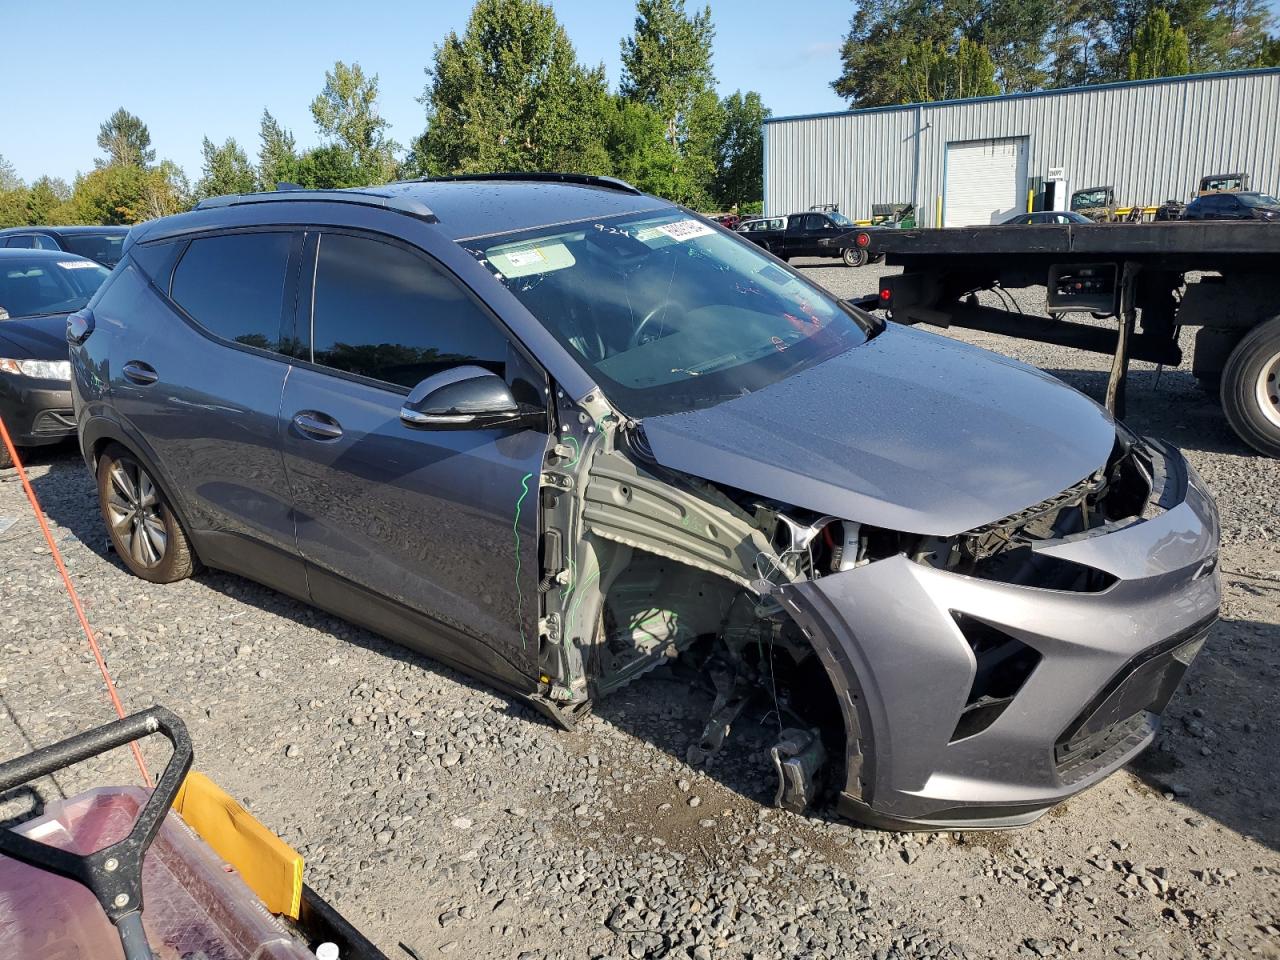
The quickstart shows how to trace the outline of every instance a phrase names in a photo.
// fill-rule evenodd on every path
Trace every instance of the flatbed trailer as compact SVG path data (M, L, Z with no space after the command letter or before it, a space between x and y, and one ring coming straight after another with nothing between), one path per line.
M1184 361L1178 338L1180 327L1197 327L1191 371L1206 389L1220 398L1227 420L1240 437L1262 453L1280 458L1280 223L1199 222L993 226L868 232L864 246L904 272L881 279L878 303L898 323L966 327L1110 354L1114 358L1106 397L1108 408L1123 417L1126 372L1131 357L1175 367ZM1047 315L999 309L977 302L978 291L1046 286ZM1073 312L1114 319L1114 325L1102 326L1068 319Z

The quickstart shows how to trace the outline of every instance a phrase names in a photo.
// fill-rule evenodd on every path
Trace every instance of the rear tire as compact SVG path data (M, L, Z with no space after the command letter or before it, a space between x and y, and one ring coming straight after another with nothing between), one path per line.
M869 260L869 256L865 248L854 246L843 248L841 255L842 262L848 267L861 267L867 264Z
M1221 382L1221 402L1228 422L1239 436L1252 447L1267 456L1280 458L1280 317L1276 317L1250 330L1231 352L1222 371Z
M97 482L100 510L114 549L130 572L142 579L155 583L170 583L189 577L196 569L198 564L189 542L165 494L145 466L123 446L112 444L102 454L98 461Z
M13 460L10 456L7 447L0 443L0 469L11 467L13 464ZM18 456L22 456L20 452Z

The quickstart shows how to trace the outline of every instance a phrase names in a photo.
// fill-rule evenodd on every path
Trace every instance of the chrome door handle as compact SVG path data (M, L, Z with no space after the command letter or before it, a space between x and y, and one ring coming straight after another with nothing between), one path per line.
M159 379L158 374L150 365L142 361L132 360L124 364L121 369L125 378L138 385L149 385L154 383Z
M295 427L301 432L315 439L326 440L335 440L343 436L343 431L340 425L334 419L316 411L303 411L295 415L292 420Z

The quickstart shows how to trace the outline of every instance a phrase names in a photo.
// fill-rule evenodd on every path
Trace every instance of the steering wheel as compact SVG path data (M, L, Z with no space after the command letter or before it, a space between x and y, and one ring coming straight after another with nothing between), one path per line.
M682 307L676 300L665 300L656 305L645 314L633 332L628 343L628 349L632 349L661 338L660 335L651 335L656 332L650 328L658 324L665 324L666 310L673 308L682 311Z

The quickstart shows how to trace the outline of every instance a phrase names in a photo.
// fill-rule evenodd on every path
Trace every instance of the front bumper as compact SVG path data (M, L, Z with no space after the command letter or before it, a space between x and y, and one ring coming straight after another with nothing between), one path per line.
M0 373L0 413L15 444L19 446L34 446L56 443L75 434L76 430L69 382L45 380Z
M1216 561L1219 537L1216 507L1200 479L1177 451L1151 444L1161 468L1146 519L1125 521L1038 547L1044 554L1104 571L1116 580L1100 592L1070 592L1007 584L951 573L898 556L782 589L780 598L815 643L841 698L848 736L846 774L840 810L855 819L896 829L998 828L1028 824L1055 804L1105 778L1152 742L1164 707L1219 611L1220 587ZM972 624L1025 647L1033 665L1015 690L982 724L966 727L960 720L971 704L979 667Z

